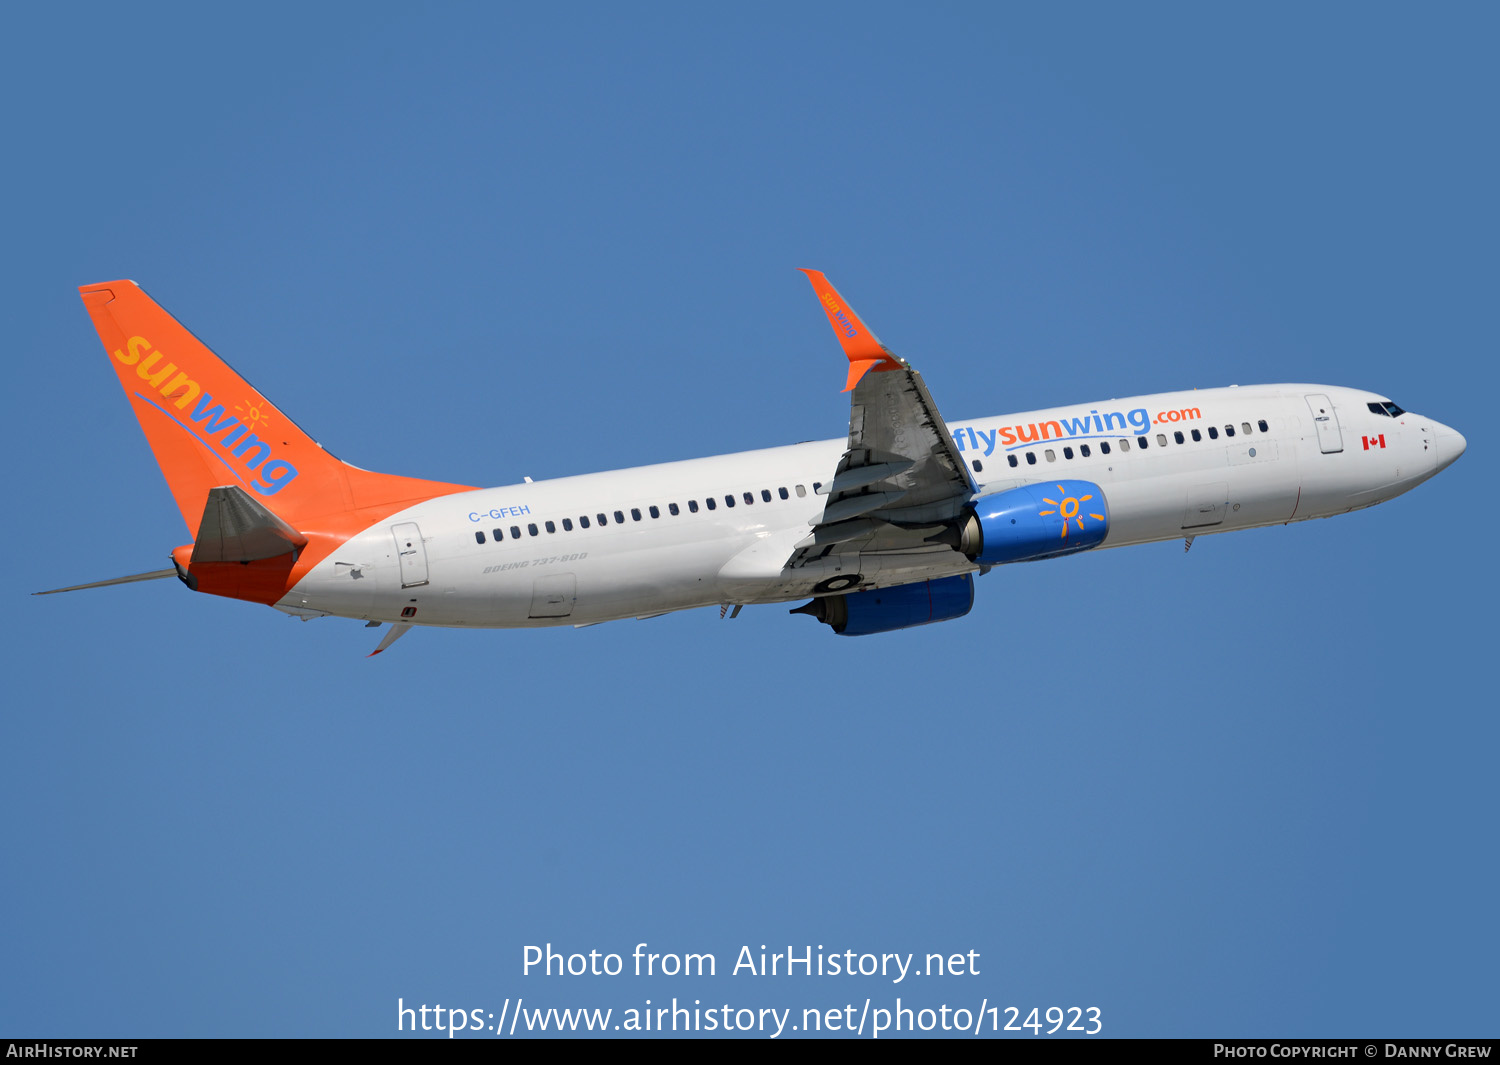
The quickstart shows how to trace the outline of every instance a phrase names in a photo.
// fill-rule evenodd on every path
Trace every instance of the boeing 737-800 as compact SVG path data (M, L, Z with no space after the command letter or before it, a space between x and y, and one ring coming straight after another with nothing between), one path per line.
M919 373L883 346L820 272L805 271L847 357L851 410L847 438L485 489L365 471L332 457L130 280L83 286L81 296L193 538L170 553L174 567L77 588L175 576L192 590L265 604L299 617L338 616L391 624L375 654L416 625L493 628L583 625L694 608L810 600L791 612L811 615L844 636L877 633L961 617L973 606L975 578L995 566L1088 551L1339 515L1399 496L1453 463L1466 448L1462 434L1402 409L1383 396L1346 387L1292 384L1220 388L1154 395L946 423Z

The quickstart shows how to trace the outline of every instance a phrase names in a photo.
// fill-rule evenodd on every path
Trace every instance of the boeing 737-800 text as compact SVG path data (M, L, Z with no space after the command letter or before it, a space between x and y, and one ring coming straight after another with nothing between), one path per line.
M997 565L1330 516L1391 500L1450 465L1466 448L1460 433L1375 394L1345 387L1293 384L1219 388L1148 396L959 422L945 423L919 373L884 347L820 273L805 270L847 357L851 412L847 438L487 489L364 471L334 458L129 280L84 286L81 296L193 538L170 553L174 567L77 588L175 576L195 591L262 603L299 617L339 616L391 624L376 654L415 625L501 628L589 624L693 608L811 600L799 608L846 636L877 633L961 617L973 606L974 577Z

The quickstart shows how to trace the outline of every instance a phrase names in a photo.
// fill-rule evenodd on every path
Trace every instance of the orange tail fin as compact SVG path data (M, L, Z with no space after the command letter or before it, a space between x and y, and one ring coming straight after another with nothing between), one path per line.
M180 510L195 540L211 488L236 484L294 528L345 526L360 511L393 511L397 505L469 489L465 486L368 472L346 464L332 456L132 282L121 280L81 287L81 296Z

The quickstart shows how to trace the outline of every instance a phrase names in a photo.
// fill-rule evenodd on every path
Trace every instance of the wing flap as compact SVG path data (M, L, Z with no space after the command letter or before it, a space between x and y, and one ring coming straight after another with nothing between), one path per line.
M905 472L915 464L911 461L904 460L897 462L890 462L845 469L837 474L832 482L817 489L817 494L834 494L852 491Z
M880 491L878 492L861 492L841 494L836 500L828 503L821 518L815 519L809 523L818 527L837 524L873 511L882 509L894 504L905 495L905 491Z

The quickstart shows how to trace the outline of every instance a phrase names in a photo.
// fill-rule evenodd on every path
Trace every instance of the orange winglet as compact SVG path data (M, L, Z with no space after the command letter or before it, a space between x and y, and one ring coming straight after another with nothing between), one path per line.
M904 368L903 364L881 343L820 271L801 269L812 285L850 364L845 392L852 390L865 373L873 369L880 371L899 370Z

